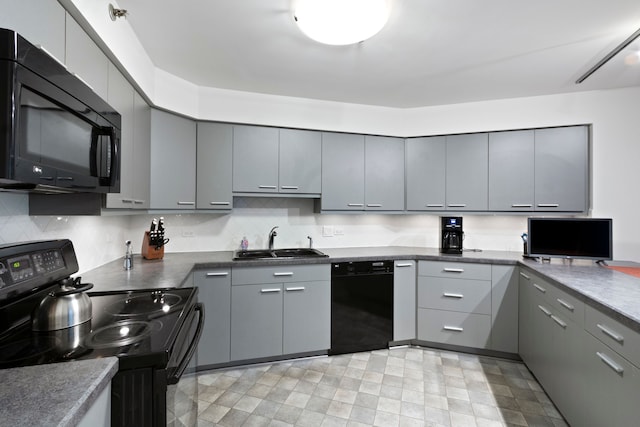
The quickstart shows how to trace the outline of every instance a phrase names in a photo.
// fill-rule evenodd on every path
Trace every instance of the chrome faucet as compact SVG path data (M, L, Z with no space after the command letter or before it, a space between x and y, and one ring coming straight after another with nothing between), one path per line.
M274 243L274 239L277 235L276 229L280 227L276 226L274 227L273 227L269 233L268 238L268 249L271 250L273 249Z

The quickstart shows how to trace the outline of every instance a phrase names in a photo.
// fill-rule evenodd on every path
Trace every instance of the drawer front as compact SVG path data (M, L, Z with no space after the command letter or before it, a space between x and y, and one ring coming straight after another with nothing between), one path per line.
M584 315L585 306L583 302L561 290L553 286L548 286L547 298L551 305L554 311L561 315L565 318L570 320L580 327L584 327Z
M636 332L616 321L612 319L608 316L589 306L585 306L585 329L602 342L637 366L640 366L640 335Z
M469 280L450 278L428 277L419 277L418 298L419 307L468 313L491 314L491 281Z
M233 276L232 285L239 285L269 283L285 283L307 281L326 281L330 280L330 264L322 264L320 265L288 265L260 267L244 267L232 268Z
M418 274L421 276L431 276L453 278L485 280L491 280L491 264L480 264L453 262L429 261L420 261Z
M490 344L491 317L488 315L461 313L441 310L425 309L420 308L418 312L418 340L477 348L489 348Z
M229 284L231 280L231 269L217 269L198 269L193 272L194 278L194 286L211 286L223 284Z

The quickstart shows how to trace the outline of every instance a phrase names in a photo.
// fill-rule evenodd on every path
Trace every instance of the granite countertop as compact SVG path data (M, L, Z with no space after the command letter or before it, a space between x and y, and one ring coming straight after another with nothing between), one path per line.
M0 400L0 424L10 426L73 426L77 425L116 373L118 368L118 359L114 357L104 358L0 370Z

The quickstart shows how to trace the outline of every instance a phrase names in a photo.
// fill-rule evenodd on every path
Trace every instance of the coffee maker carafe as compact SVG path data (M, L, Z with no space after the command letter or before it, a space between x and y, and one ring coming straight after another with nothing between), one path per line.
M462 254L463 242L462 217L441 217L441 241L440 252L450 254Z

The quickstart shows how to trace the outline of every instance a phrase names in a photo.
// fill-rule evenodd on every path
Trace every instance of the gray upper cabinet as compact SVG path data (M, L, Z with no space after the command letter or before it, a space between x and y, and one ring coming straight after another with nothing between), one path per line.
M341 211L350 210L363 210L365 201L364 189L365 171L365 139L363 135L332 133L322 133L322 192L321 209Z
M486 211L488 206L488 135L484 133L474 134L454 135L446 137L446 209L452 211Z
M322 141L320 132L288 129L279 129L279 193L317 194L321 194L321 175Z
M404 174L405 164L403 139L387 137L365 136L365 210L400 211L404 209Z
M196 193L197 209L222 210L230 210L232 206L232 162L233 140L233 126L228 124L199 122L197 126L197 176L196 181L197 189Z
M138 209L148 209L150 205L150 152L151 130L151 108L138 92L134 92L134 123L133 136L134 140L132 173L133 191L133 208Z
M150 186L151 198L150 209L195 209L196 172L196 125L194 121L158 110L153 109L151 113L151 161Z
M233 126L233 192L258 193L278 193L278 171L279 157L278 153L279 143L279 130L275 128L252 126Z
M526 130L522 131L510 131L489 133L489 211L532 211L534 206L534 130Z
M583 212L587 210L588 190L588 126L573 126L535 130L535 211L545 211Z
M67 14L66 25L66 64L69 71L76 74L90 86L100 96L104 99L108 99L108 67L109 61L105 55L83 30L77 22Z
M62 63L65 63L65 25L66 13L63 7L56 1L28 0L0 0L0 8L3 12L0 16L0 28L4 28L14 30L31 43L35 45L40 45Z
M410 211L441 211L445 209L446 197L446 136L413 138L406 140L406 208Z

